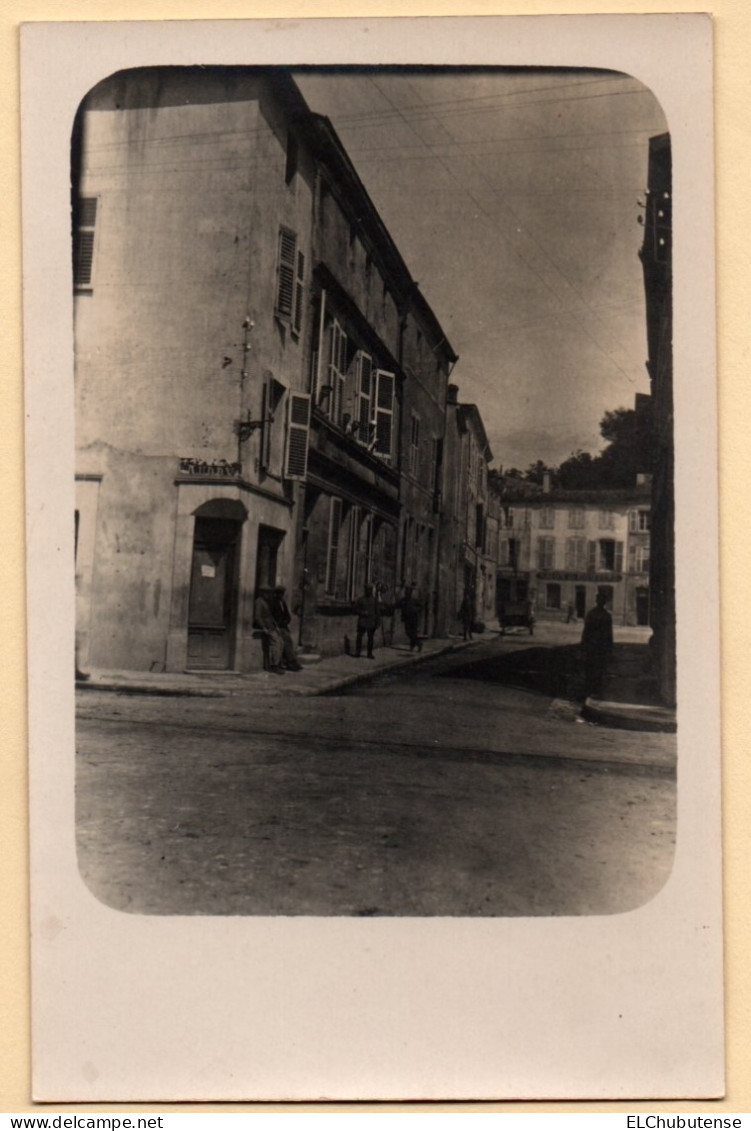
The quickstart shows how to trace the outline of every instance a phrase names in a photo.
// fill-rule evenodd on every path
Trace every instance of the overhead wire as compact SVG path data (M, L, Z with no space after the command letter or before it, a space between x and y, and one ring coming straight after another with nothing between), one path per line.
M595 313L562 269L534 237L525 235L548 261L579 300L591 313ZM584 333L608 360L631 384L634 380L604 346L594 337L576 314L570 311L567 314L575 320ZM512 247L513 254L532 272L557 300L561 301L562 297L555 288L541 273L537 268ZM480 203L472 192L465 188L466 193L478 209L482 212L498 231L505 235L497 221ZM398 115L399 109L372 77L371 82L382 97L391 103ZM521 221L511 207L501 204L511 216L521 232ZM415 136L426 148L431 149L431 144L423 139L413 129ZM451 176L456 179L451 169L446 166L442 157L438 156L437 159ZM473 162L475 169L487 184L487 179ZM436 118L439 125L449 134L448 128ZM489 185L494 196L498 195L493 185ZM411 124L404 119L407 126L412 129Z

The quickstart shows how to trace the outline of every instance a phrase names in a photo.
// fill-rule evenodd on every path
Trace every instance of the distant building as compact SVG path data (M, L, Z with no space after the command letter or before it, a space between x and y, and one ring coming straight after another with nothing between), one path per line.
M465 591L471 592L474 598L475 615L478 620L495 620L496 561L494 540L497 536L498 509L490 504L489 474L492 455L479 409L476 405L459 403L457 386L449 385L446 412L446 436L444 448L442 562L443 586L447 595L449 610L448 627L451 632L458 628L457 613Z
M499 533L496 599L500 620L508 606L519 606L529 601L538 620L582 619L594 603L598 592L605 592L616 625L648 625L649 616L650 522L651 500L649 483L643 482L632 489L575 491L537 489L536 495L495 478L492 485L501 507L501 527Z

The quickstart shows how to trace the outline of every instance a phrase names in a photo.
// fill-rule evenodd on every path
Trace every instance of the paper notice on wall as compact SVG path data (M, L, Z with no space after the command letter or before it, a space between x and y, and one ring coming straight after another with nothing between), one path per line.
M214 579L216 576L216 567L212 564L203 564L201 567L201 577L208 579Z

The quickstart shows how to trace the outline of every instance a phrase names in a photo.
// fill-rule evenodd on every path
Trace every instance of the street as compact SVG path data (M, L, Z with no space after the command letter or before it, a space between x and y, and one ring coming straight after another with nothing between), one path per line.
M670 873L675 839L675 777L670 765L676 736L613 731L583 723L549 694L497 679L502 657L530 649L530 640L493 638L334 694L303 699L280 693L235 695L225 698L161 697L92 690L79 695L77 814L79 864L86 883L102 902L124 911L145 914L492 916L610 914L631 910L656 895Z

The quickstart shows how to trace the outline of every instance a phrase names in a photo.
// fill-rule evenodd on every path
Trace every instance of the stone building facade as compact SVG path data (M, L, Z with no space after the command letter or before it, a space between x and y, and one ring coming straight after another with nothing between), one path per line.
M446 382L455 357L328 121L310 112L290 74L271 68L148 68L117 73L92 90L78 111L73 148L73 267L75 300L77 665L86 668L250 670L261 664L260 648L253 636L253 606L258 587L284 583L296 617L292 632L310 650L340 651L344 626L366 581L378 584L386 601L395 601L408 564L431 607L438 544L424 446L442 435ZM418 475L401 473L413 411L424 421ZM407 511L422 528L409 563L399 557Z
M498 506L491 496L489 485L489 469L493 458L480 412L476 405L460 403L458 386L450 385L448 390L443 488L444 533L442 537L443 586L447 596L449 631L459 631L458 612L465 590L472 594L476 620L495 621L496 544L498 525Z
M506 607L530 602L537 620L581 620L594 605L597 592L605 592L616 625L649 625L651 492L647 482L628 490L568 491L554 489L533 495L508 489L497 492L501 509L496 598L500 620Z

